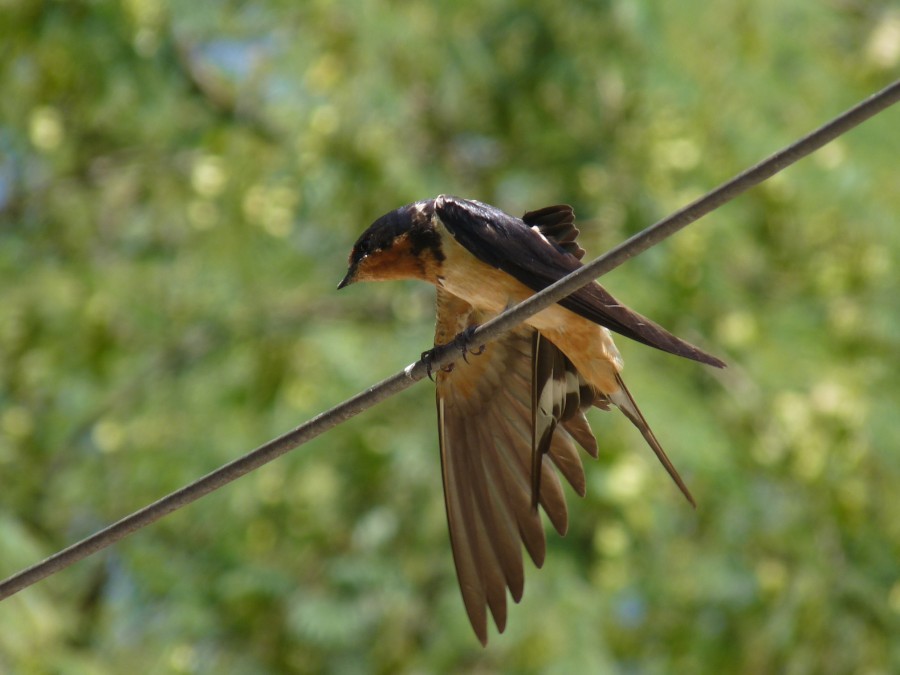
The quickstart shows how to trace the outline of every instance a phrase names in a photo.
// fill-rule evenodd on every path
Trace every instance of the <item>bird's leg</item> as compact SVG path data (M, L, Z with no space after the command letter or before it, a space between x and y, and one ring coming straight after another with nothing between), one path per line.
M456 336L454 339L454 343L460 352L464 360L468 363L467 355L470 353L476 356L481 355L485 350L485 344L480 345L476 350L468 349L467 344L471 339L475 331L479 327L476 325L470 325Z

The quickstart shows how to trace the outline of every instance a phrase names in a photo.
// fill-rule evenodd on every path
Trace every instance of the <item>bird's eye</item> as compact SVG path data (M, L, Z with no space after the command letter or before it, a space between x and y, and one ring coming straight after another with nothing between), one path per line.
M357 263L367 257L374 252L373 248L367 241L358 245L355 250L353 255L354 261Z

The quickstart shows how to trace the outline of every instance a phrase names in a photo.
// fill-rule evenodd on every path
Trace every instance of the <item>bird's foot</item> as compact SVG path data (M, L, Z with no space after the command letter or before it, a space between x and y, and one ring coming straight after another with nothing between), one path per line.
M424 362L427 375L430 380L434 381L433 370L433 362L437 347L422 352L420 359ZM447 373L451 372L455 365L451 363L440 368L441 371Z
M475 356L481 355L485 350L485 345L481 344L477 349L471 350L467 346L478 326L472 325L466 328L454 338L454 344L460 352L464 361L468 362L467 354L471 354Z
M454 337L452 344L460 353L463 359L468 363L467 355L471 354L477 356L482 354L485 350L485 345L481 345L476 349L469 349L467 345L477 327L473 325L468 327ZM429 379L434 380L434 370L433 363L435 356L436 350L444 345L437 345L433 348L422 353L420 358L424 362ZM453 370L455 364L451 363L440 368L441 371L448 373Z

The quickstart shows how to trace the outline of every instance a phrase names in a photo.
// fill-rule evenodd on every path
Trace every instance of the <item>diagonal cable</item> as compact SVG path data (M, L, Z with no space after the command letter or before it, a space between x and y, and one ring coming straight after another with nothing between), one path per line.
M812 132L763 160L680 210L640 232L587 265L484 324L470 335L467 345L479 345L494 339L539 311L558 301L600 275L604 274L777 173L900 100L900 79ZM5 598L49 576L256 469L419 381L426 375L426 362L422 358L403 370L315 417L298 427L74 544L0 582L0 600ZM433 368L447 365L458 357L460 351L451 344L435 350L431 363Z

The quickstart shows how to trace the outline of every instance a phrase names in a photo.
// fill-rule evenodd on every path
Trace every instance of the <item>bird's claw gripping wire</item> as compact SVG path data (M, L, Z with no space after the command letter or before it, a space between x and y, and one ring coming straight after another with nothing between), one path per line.
M485 345L481 345L476 349L470 350L467 346L477 326L470 326L455 336L452 342L453 346L459 351L464 361L468 363L468 355L471 354L475 356L481 355L485 350ZM434 381L434 372L433 361L435 357L435 353L439 346L423 352L420 357L424 364L428 378ZM451 363L440 368L441 372L450 373L453 369L455 364Z
M484 343L474 350L470 350L467 345L470 341L474 333L478 326L471 325L458 334L454 339L454 344L460 352L464 361L468 364L468 353L476 356L481 355L485 350Z
M433 368L433 361L435 356L435 352L438 347L422 352L420 358L425 365L427 377L434 383ZM450 373L454 367L454 362L440 367L441 372Z

